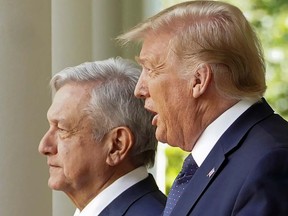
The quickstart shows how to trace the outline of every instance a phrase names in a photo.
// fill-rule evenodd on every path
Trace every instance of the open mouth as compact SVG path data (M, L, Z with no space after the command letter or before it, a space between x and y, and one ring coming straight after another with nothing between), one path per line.
M147 107L144 108L155 116L153 117L152 121L152 125L157 126L157 123L158 119L157 121L159 114L158 113L152 110Z

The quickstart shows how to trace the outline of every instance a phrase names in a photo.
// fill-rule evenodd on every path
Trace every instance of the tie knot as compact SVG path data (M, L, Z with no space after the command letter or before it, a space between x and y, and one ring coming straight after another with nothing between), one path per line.
M180 172L175 180L169 193L163 216L166 216L170 215L174 207L178 201L188 183L196 171L198 167L191 154L191 152L186 158L184 161L181 172Z
M184 161L181 172L179 174L178 179L183 178L185 176L191 176L195 173L198 168L198 166L193 158L191 154L189 154Z

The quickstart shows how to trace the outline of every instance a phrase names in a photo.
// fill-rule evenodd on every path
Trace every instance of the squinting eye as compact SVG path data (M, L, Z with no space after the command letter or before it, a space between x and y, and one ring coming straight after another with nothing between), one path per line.
M62 128L60 128L58 126L58 131L61 132L66 132L66 130Z
M143 71L147 73L151 73L152 71L152 69L145 67L143 67Z
M64 139L68 138L71 134L71 132L66 129L60 128L58 128L58 135L60 139Z

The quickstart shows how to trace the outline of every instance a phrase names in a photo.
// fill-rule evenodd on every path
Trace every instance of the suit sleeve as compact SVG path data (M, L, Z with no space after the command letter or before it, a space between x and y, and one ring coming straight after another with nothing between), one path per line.
M266 155L259 161L255 167L247 177L239 194L236 201L232 215L239 216L284 216L288 215L288 148L283 148L275 150Z

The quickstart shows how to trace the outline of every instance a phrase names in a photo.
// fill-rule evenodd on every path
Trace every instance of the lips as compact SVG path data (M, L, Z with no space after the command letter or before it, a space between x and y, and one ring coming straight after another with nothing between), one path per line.
M159 114L157 114L153 117L152 121L152 125L157 126L157 122Z
M50 174L52 171L53 173L57 171L57 173L60 169L60 167L55 165L49 165L49 170Z
M148 111L154 115L154 116L152 120L152 125L157 126L157 123L158 119L157 121L159 114L151 109L148 104L147 105L146 103L144 108Z
M152 125L157 126L157 121L159 114L154 111L150 109L145 107L145 109L146 109L154 115L153 119L152 120Z
M51 167L59 167L57 164L51 161L47 161L48 166Z

